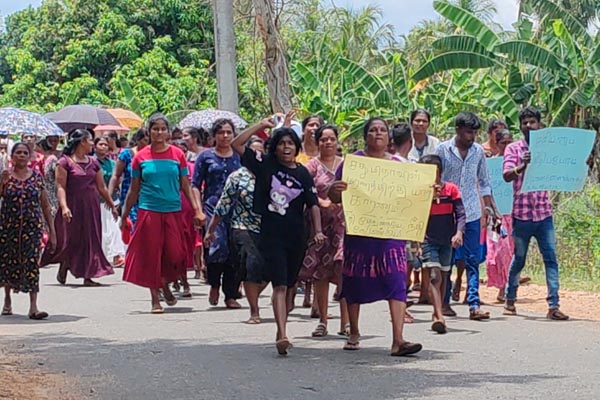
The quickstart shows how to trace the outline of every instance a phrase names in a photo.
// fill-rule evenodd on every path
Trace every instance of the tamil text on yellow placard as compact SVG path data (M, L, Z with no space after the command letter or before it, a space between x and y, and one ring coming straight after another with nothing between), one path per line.
M343 180L348 183L348 190L344 192L342 198L345 217L347 234L367 237L423 241L425 234L430 211L433 193L432 186L435 182L436 172L435 166L429 165L399 162L352 155L348 155L344 161Z

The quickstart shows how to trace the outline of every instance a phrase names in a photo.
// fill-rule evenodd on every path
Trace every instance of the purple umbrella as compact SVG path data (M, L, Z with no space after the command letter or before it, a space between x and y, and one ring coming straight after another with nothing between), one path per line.
M97 107L89 105L69 105L56 112L47 114L46 117L67 132L68 132L74 129L92 129L98 125L121 125L107 110Z

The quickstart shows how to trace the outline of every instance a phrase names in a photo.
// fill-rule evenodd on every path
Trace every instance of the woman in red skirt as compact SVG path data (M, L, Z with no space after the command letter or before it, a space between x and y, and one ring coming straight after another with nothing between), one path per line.
M170 133L168 120L162 115L158 114L151 117L147 122L150 139L150 145L139 151L132 160L132 181L122 213L122 229L127 229L126 217L134 204L138 204L138 215L136 225L127 251L124 275L124 280L150 289L152 302L151 312L158 314L164 312L159 300L159 289L162 288L167 305L174 306L177 302L169 288L169 283L176 281L186 269L186 247L184 242L182 221L180 214L182 207L180 193L182 191L191 204L195 212L194 225L199 229L206 220L192 192L188 176L189 172L185 155L180 149L169 144Z

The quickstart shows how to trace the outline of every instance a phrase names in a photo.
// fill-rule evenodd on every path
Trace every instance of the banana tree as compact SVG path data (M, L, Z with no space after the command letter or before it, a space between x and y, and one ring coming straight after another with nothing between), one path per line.
M598 37L592 38L568 12L563 9L563 17L555 20L544 29L534 33L532 22L524 18L516 24L517 29L515 33L493 31L482 21L468 11L445 1L436 0L433 5L436 10L461 30L460 34L445 37L433 43L438 53L415 72L411 78L418 81L426 79L433 80L442 76L445 71L456 70L484 70L488 72L480 85L489 97L489 105L497 107L494 111L500 111L512 124L516 123L516 116L521 105L535 104L544 108L547 125L577 125L586 112L595 111L599 78L600 50ZM550 9L551 0L536 0ZM555 12L559 6L553 5Z

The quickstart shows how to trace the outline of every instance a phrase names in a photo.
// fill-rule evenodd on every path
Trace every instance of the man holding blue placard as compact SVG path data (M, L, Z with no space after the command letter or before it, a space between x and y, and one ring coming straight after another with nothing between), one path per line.
M541 126L541 114L536 108L528 107L520 111L519 116L520 128L525 138L511 144L506 148L503 167L503 177L506 182L512 182L514 191L513 220L514 255L511 263L506 291L505 315L516 315L516 309L515 305L520 274L525 264L528 249L531 238L535 238L544 260L548 290L547 300L549 305L548 318L554 320L566 320L570 318L559 310L559 274L556 253L556 240L552 214L552 208L547 190L524 193L521 192L525 170L531 161L531 154L529 150L530 131L539 130Z

